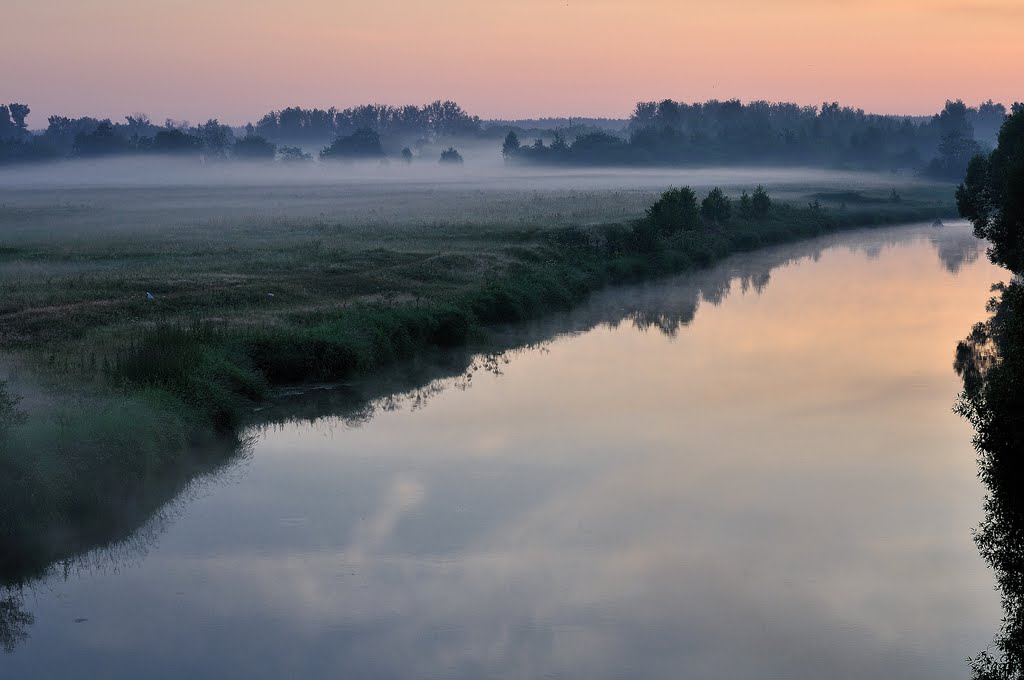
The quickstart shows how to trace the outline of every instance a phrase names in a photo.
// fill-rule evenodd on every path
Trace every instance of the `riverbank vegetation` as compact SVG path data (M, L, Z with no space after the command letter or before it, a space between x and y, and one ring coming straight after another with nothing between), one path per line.
M973 223L976 235L989 241L989 259L1007 268L1014 276L1008 284L998 284L989 306L991 318L976 325L957 349L955 367L963 379L964 389L956 408L974 427L980 477L986 486L985 519L974 536L980 551L994 572L1005 613L1001 629L992 647L971 660L974 676L980 680L1018 679L1024 672L1024 486L1024 283L1020 280L1024 273L1024 110L1017 109L1000 130L997 148L987 156L978 156L971 161L966 178L956 195L959 212Z

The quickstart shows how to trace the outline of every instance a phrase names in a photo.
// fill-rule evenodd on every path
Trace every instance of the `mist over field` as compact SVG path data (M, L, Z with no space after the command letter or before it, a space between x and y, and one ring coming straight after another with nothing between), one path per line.
M138 158L82 160L0 170L0 219L8 239L41 236L67 223L99 230L126 229L145 231L178 224L216 223L230 219L330 220L352 227L450 224L557 226L608 223L639 218L659 194L672 186L691 186L703 192L717 185L736 195L762 184L780 198L801 200L808 194L833 188L888 193L893 187L911 191L935 186L927 181L891 174L796 168L733 167L696 169L550 168L507 166L481 149L478 157L468 153L465 165L452 167L428 162L410 164L359 162L348 164L314 164L298 168L252 163L201 164L193 161Z

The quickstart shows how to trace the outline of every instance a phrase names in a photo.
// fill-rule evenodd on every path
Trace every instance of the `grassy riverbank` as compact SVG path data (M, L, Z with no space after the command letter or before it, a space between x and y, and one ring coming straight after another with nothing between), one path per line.
M14 422L0 441L0 576L12 577L28 555L61 555L84 528L110 526L131 507L144 507L169 478L187 479L197 440L219 432L230 440L245 416L277 386L308 382L340 381L369 373L427 350L461 345L486 335L492 325L520 321L572 306L600 287L703 267L729 254L848 228L933 219L954 212L935 187L905 191L897 202L886 192L817 193L796 207L777 201L763 217L705 221L686 229L657 230L646 221L580 226L413 225L352 227L321 219L246 221L178 228L169 233L94 229L86 233L58 229L61 223L92 219L89 208L71 206L36 216L58 226L46 238L23 232L0 243L5 275L0 344L25 366L11 388L27 397L15 410L27 411L25 422Z

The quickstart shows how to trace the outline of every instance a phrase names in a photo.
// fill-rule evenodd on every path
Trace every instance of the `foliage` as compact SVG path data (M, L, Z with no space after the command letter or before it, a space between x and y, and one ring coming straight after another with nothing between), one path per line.
M439 162L443 164L449 164L460 165L464 163L464 160L460 153L453 147L449 147L445 150L443 150L440 156Z
M152 139L150 150L155 153L175 155L198 155L202 149L202 141L198 136L192 135L180 129L174 128L160 129Z
M196 135L200 140L204 155L207 159L216 160L222 160L227 158L232 148L234 141L234 135L232 130L229 126L220 124L216 119L211 119L196 128Z
M717 222L723 222L728 220L731 215L731 201L720 188L714 187L703 200L701 204L701 216L706 220Z
M979 475L986 487L985 519L975 534L975 541L982 555L992 568L1000 591L1005 612L1002 628L995 640L995 654L985 651L970 660L974 676L980 680L1018 679L1024 671L1024 501L1020 491L1024 478L1024 368L1024 288L1019 284L997 287L998 296L989 304L992 315L987 321L977 325L957 349L955 366L965 385L955 410L971 423L975 431L974 444L978 452Z
M300 147L290 146L282 146L277 148L277 155L280 160L285 163L304 163L314 160L311 154L303 152Z
M88 133L80 132L75 136L73 151L74 155L81 157L91 157L111 155L124 153L130 150L130 146L127 140L117 134L110 119L99 122L95 129Z
M960 214L973 223L975 235L990 242L989 256L994 263L1002 265L1019 274L1024 272L1024 111L1015 111L1004 123L999 134L998 146L988 157L976 156L970 162L964 182L957 187L956 198Z
M248 136L234 142L231 154L233 158L241 160L259 160L270 161L274 160L277 153L277 149L276 145L262 137L257 135L246 135Z
M759 184L756 188L751 198L751 217L760 218L767 216L771 210L772 202L764 186Z
M520 151L521 145L517 134L513 131L510 131L505 138L502 147L502 154L505 159L508 160L516 155Z
M549 147L542 141L531 146L502 148L506 159L552 164L621 164L625 165L670 164L674 165L771 163L791 165L819 165L868 169L917 170L942 179L962 178L968 158L983 144L990 144L992 124L1005 116L1005 108L990 101L976 109L968 107L961 101L947 101L942 112L920 121L903 116L881 116L827 102L818 107L803 107L789 103L717 101L689 104L668 100L638 103L629 123L627 140L604 131L580 133L572 144L565 144L558 131Z
M699 216L696 195L690 187L684 187L666 190L657 201L646 210L646 221L652 225L656 231L662 234L670 234L683 230L693 230L699 225Z
M320 158L327 160L348 160L378 158L383 157L384 153L379 134L371 128L366 127L358 129L349 135L340 136L329 146L320 151Z
M995 638L994 653L987 650L970 660L974 677L983 680L1017 679L1024 675L1024 495L1020 494L1024 478L1024 289L1019 278L1024 269L1024 110L1015 105L1013 112L1003 123L999 132L997 148L988 156L978 155L970 161L965 179L955 192L959 213L973 223L975 234L990 241L989 259L1008 268L1017 275L1009 285L999 284L993 288L998 295L989 302L990 319L976 325L967 338L958 345L954 365L965 386L955 409L975 428L974 444L978 454L979 476L986 486L985 519L974 536L980 552L994 572L1005 612L1001 629Z
M436 101L422 106L403 106L367 105L343 109L306 109L291 107L266 114L255 125L257 133L275 142L297 144L320 144L339 137L350 135L360 129L371 129L380 135L412 139L426 138L434 136L446 137L477 134L480 129L480 120L464 111L457 103L450 101Z

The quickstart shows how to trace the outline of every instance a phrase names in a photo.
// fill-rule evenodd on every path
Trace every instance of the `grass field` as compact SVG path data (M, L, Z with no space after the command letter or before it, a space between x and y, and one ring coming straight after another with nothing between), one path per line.
M69 527L108 526L130 506L148 507L144 499L165 495L167 478L186 478L197 439L219 432L231 439L246 416L274 387L310 381L335 381L363 375L426 350L463 345L495 324L519 321L573 305L601 286L700 267L733 252L845 228L953 215L950 187L905 178L786 170L556 173L446 172L437 177L385 173L366 177L318 175L301 178L203 176L196 180L131 173L120 167L67 177L20 177L0 186L0 350L11 388L27 417L0 432L0 574L18 572L20 558L58 553L69 545ZM763 183L776 202L770 215L639 242L634 223L665 188L689 183L702 195L712 183L735 195Z

